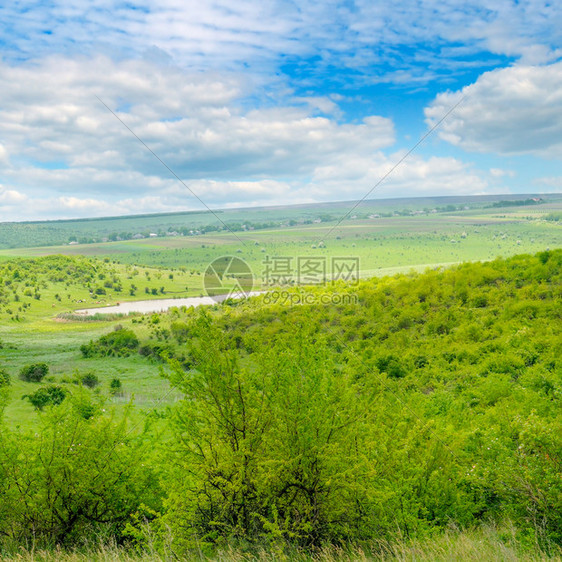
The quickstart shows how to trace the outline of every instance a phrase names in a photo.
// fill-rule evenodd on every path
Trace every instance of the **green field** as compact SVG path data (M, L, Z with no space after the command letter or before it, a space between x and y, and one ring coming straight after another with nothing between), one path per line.
M291 257L295 268L298 257L315 256L329 260L332 256L358 258L362 278L412 269L421 270L430 266L491 259L522 253L531 253L560 246L562 239L559 220L545 220L562 212L562 196L545 196L541 204L495 207L491 198L454 198L455 203L434 207L435 200L394 200L384 203L368 202L367 208L360 207L340 223L335 217L343 217L353 207L349 204L332 204L321 211L317 207L314 215L309 207L288 207L281 210L248 210L248 215L263 225L280 220L280 226L233 232L224 231L188 236L164 236L136 240L43 247L27 247L0 251L0 258L23 256L29 257L55 254L106 257L124 264L175 269L183 268L200 275L216 257L230 254L243 258L250 265L258 286L264 281L264 263L267 258ZM186 285L196 293L203 290L201 280L185 278ZM64 223L70 231L79 232L84 226L83 221ZM122 219L143 223L150 218L143 217L136 219ZM149 220L165 221L165 216L161 215ZM304 215L312 224L301 223ZM375 218L364 218L376 212L379 216ZM50 223L43 223L42 228L50 228ZM180 220L173 215L166 220Z
M271 301L268 295L202 310L173 309L169 312L110 321L74 322L39 318L2 326L0 360L12 383L1 390L4 411L0 436L0 482L5 500L0 516L7 554L14 554L32 516L48 559L51 545L63 542L88 549L109 532L137 553L152 553L155 560L170 548L186 557L214 557L225 540L231 541L232 556L254 556L252 544L267 545L285 557L340 539L351 552L370 548L373 560L387 552L407 552L414 540L431 556L451 525L464 529L449 545L470 560L493 548L508 548L519 557L557 555L561 540L559 458L561 447L560 295L561 250L423 273L371 279L358 284L293 290L294 296L316 296L317 300L298 307ZM51 271L73 266L79 279L91 274L89 259L57 257L32 261L34 275L48 262ZM55 386L67 395L61 405L33 407L26 396ZM33 363L47 363L50 372L41 383L18 380L21 368ZM106 337L129 333L138 338L131 349ZM90 372L101 383L91 390L73 381ZM242 497L255 516L245 522L237 515ZM101 501L102 521L112 520L111 531L90 510ZM118 395L111 395L108 383L117 377L123 384ZM481 527L508 529L482 536ZM471 542L473 535L492 544L485 547ZM106 550L107 555L117 559L126 552ZM114 264L99 262L97 272ZM328 549L330 560L342 555ZM167 529L176 537L171 547ZM277 529L279 512L285 525ZM209 520L216 504L222 508Z

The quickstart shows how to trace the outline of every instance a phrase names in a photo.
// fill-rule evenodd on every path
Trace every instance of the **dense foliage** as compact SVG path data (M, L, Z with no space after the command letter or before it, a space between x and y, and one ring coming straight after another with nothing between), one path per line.
M365 282L355 288L341 287L334 290L358 295L357 304L243 307L212 314L175 312L169 315L170 331L161 324L153 328L155 340L178 340L176 356L193 364L189 370L176 366L169 380L187 396L172 416L178 447L175 454L179 466L168 503L169 520L179 537L190 527L194 536L215 540L220 536L282 536L295 541L356 540L399 533L420 534L453 521L461 525L509 514L524 527L562 541L561 498L562 418L559 405L562 389L560 322L562 252L543 252L533 259L527 256L418 275ZM177 330L178 323L192 317L187 329ZM191 335L186 346L183 342L185 332Z
M70 305L76 301L83 302L85 298L94 294L95 288L105 280L111 280L112 286L119 285L115 269L106 262L82 257L46 256L35 259L13 259L0 264L0 317L9 318L16 321L22 321L31 311L42 310L59 306ZM46 299L53 302L45 303Z
M0 369L0 387L5 387L10 386L11 382L11 378L8 372L4 369Z
M153 470L147 460L147 445L143 435L130 433L126 415L121 421L100 415L100 406L78 397L46 410L41 416L41 426L38 432L28 433L3 427L0 436L0 544L58 544L67 545L86 541L100 532L116 537L122 533L132 513L144 503L155 505L154 493L158 488Z
M193 548L229 540L272 543L283 542L304 546L430 535L452 524L462 527L489 520L513 519L523 541L562 544L562 305L562 250L431 272L294 292L293 305L269 304L265 297L206 310L174 309L166 314L135 320L135 333L127 329L113 331L86 347L97 354L142 352L147 361L159 360L172 387L183 396L160 419L165 437L125 430L125 425L76 395L41 411L42 429L31 435L2 428L0 435L0 493L8 499L0 509L0 534L17 541L33 535L47 541L72 543L101 528L119 541L132 541L140 547L171 541L176 557ZM331 298L300 300L304 294Z
M135 334L130 330L118 326L114 331L101 337L96 342L92 341L88 344L82 345L80 349L84 357L107 356L127 356L135 352L139 345L139 341Z

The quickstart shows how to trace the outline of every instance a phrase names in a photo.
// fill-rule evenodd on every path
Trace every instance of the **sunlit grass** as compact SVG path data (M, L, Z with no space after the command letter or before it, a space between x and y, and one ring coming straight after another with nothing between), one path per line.
M110 545L89 546L69 552L61 550L20 549L1 558L6 561L39 562L166 562L174 560L221 562L268 562L283 561L310 562L352 562L356 561L373 562L514 562L519 561L530 562L546 560L562 561L562 551L556 546L541 547L536 544L525 544L518 538L516 529L507 523L503 526L485 525L476 529L462 531L449 530L438 536L421 540L386 543L373 542L360 545L351 545L339 547L327 546L317 549L302 549L282 544L267 548L258 546L248 550L232 545L210 553L195 549L190 553L177 556L172 545L162 547L163 553L149 547L143 552L129 551L122 547Z

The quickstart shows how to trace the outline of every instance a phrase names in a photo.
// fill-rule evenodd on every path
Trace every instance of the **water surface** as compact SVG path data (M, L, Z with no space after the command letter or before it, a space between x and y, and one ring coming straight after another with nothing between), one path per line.
M72 313L90 316L98 314L128 314L132 312L144 313L161 312L173 307L195 307L203 305L214 305L227 299L229 295L225 294L212 297L207 296L159 299L150 300L130 301L119 303L109 306L76 310ZM263 293L259 291L249 292L247 296L254 296ZM243 297L232 297L235 298L245 298Z

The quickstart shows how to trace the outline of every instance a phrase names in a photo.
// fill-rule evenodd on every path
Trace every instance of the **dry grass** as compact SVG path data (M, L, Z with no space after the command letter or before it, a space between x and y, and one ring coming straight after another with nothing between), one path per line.
M470 531L448 531L441 535L432 539L389 544L373 544L360 547L341 548L329 547L313 552L291 548L276 550L258 549L251 554L235 548L221 550L209 556L199 552L194 552L187 556L177 557L171 550L167 553L146 552L142 554L130 553L118 547L105 546L70 552L58 550L24 550L0 557L1 561L42 562L170 562L174 560L200 560L208 562L268 562L285 561L308 562L427 562L432 561L441 562L483 562L538 561L545 560L562 561L562 550L557 547L550 548L548 552L536 546L525 547L517 540L515 529L507 524L499 528L492 526L486 526Z

